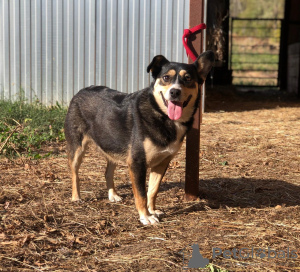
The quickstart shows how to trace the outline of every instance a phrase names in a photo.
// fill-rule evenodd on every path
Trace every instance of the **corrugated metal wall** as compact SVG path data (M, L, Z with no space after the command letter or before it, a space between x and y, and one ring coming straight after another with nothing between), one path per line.
M124 92L133 92L150 84L150 76L146 72L146 67L155 55L162 54L172 61L187 62L181 39L184 28L188 28L189 20L189 0L0 0L0 98L16 100L22 93L30 102L37 99L45 104L52 104L57 101L61 104L67 104L75 93L83 87L91 85L105 85Z

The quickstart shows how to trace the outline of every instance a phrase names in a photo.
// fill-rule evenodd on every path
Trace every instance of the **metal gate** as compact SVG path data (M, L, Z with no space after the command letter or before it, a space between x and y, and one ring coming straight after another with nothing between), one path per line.
M279 85L278 73L279 69L279 62L280 40L282 20L280 19L253 19L231 18L230 61L230 68L232 71L232 82L234 85L251 86L267 86L278 87Z

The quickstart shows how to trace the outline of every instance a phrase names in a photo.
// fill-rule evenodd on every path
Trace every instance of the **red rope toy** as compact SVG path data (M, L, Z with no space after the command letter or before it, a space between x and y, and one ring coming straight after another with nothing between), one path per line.
M200 30L206 29L206 25L203 23L202 23L190 29L184 29L184 32L182 38L183 44L186 50L187 55L188 57L189 55L194 62L197 58L194 54L190 48L187 43L190 36L191 35L199 31Z

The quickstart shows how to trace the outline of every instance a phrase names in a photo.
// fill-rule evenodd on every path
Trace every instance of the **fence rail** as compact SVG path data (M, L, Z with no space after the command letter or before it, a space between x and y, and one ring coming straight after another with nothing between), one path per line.
M235 85L250 86L279 86L278 72L279 70L279 62L280 40L282 20L280 19L265 19L231 18L230 57L230 69L232 70L233 84Z

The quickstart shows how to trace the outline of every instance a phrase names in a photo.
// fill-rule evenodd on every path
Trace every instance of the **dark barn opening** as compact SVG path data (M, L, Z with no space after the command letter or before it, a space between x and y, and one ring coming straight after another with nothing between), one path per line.
M207 36L206 40L207 48L214 51L216 56L216 61L214 69L207 81L207 89L215 88L216 85L232 85L241 90L258 90L263 91L272 90L285 92L299 96L300 22L300 2L295 0L281 0L276 2L269 0L258 1L256 0L228 0L224 1L220 0L212 0L207 2Z

